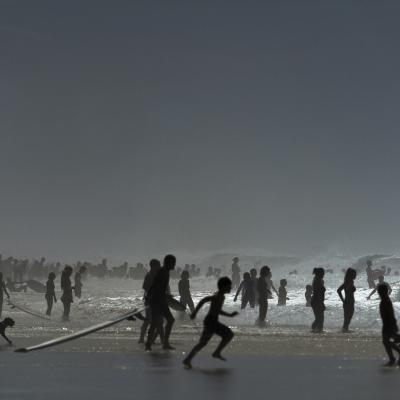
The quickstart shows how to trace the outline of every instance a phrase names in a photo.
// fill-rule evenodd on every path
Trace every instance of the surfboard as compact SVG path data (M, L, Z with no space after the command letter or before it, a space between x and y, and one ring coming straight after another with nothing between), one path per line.
M25 283L27 283L28 288L38 293L46 293L46 285L45 285L38 281L34 280L29 280Z
M136 309L112 319L92 326L71 334L63 336L29 347L16 349L15 352L20 352L24 353L39 350L50 347L54 346L74 340L90 334L100 330L116 324L136 315L145 310L146 308Z
M168 296L167 298L168 306L174 310L177 311L181 311L181 312L186 310L186 307L180 302L171 296Z
M8 304L13 308L15 308L21 311L26 313L43 319L50 320L50 319L51 318L46 315L31 309L25 306L20 305L16 303L11 300L8 300Z

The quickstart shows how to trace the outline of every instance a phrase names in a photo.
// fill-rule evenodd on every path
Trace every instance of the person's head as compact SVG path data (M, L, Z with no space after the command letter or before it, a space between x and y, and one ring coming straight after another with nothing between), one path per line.
M219 291L225 294L228 293L230 293L232 288L232 282L230 278L227 277L223 277L218 280L217 285Z
M379 285L380 283L381 285L384 281L384 276L382 275L381 274L378 278Z
M72 274L73 270L73 268L71 266L67 265L66 265L64 269L64 272L66 276L70 276Z
M308 292L312 291L312 286L310 285L306 285L306 291Z
M263 266L260 270L260 277L263 277L264 278L270 275L270 268L267 266Z
M11 318L8 317L3 320L3 324L8 327L13 327L15 325L15 321Z
M149 263L150 269L151 271L155 271L159 269L161 266L161 264L159 260L157 259L151 259Z
M357 273L355 269L351 268L348 268L346 271L344 279L345 283L346 282L354 281L356 277Z
M389 293L389 289L387 285L385 284L379 284L377 288L377 291L379 295L381 298L385 298L388 297Z
M187 270L183 270L181 274L181 279L185 280L189 279L189 271Z
M251 278L252 277L256 277L257 275L257 270L256 268L252 268L250 271Z
M317 279L322 279L324 276L325 272L324 268L320 267L316 267L318 268L314 268L313 273Z
M176 262L176 258L174 255L170 254L169 254L164 257L164 261L163 263L164 267L168 270L172 270L175 268Z
M232 263L236 263L235 264L239 262L239 258L238 257L234 257L232 261L234 262Z
M243 275L243 279L244 281L248 281L251 280L251 277L249 272L245 272Z
M55 273L54 272L50 272L48 276L49 281L50 280L54 280L56 277Z
M285 279L281 279L280 282L280 286L285 287L287 284L287 280Z

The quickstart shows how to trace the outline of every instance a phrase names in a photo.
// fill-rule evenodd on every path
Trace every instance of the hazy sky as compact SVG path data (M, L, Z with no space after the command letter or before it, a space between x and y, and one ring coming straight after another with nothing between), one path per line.
M394 1L196 1L34 1L0 0L0 205L0 252L5 254L70 258L107 256L132 260L169 251L192 251L259 248L274 252L305 253L332 248L349 252L395 251L399 249L400 85L400 5Z

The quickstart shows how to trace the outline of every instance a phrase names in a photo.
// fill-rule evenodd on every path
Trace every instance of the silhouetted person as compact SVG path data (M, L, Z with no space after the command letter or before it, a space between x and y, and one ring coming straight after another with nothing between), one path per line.
M178 289L180 297L180 301L185 307L188 306L191 313L193 313L195 309L190 290L189 274L189 270L184 270L181 275L181 279L178 283Z
M400 349L398 344L400 341L400 336L398 333L398 328L397 323L394 312L393 306L389 296L388 289L387 285L380 284L382 285L378 285L377 291L380 296L381 300L379 308L380 308L380 315L383 323L382 330L382 341L389 358L388 366L394 365L396 360L393 353L393 349L399 353L399 366L400 364Z
M61 277L61 289L63 293L62 292L61 300L63 304L64 309L63 314L63 319L68 321L69 317L71 304L73 301L72 287L70 278L72 274L73 270L71 266L66 266L63 271Z
M231 280L227 277L223 277L219 279L217 284L218 290L214 295L203 298L196 307L194 311L191 315L191 319L195 318L198 312L204 304L210 302L210 307L208 313L205 318L203 324L204 324L203 331L201 335L199 343L195 345L188 355L183 361L183 364L188 368L192 368L191 362L194 356L204 347L205 347L214 334L215 334L221 337L221 341L217 348L212 355L215 358L225 361L225 358L220 354L225 347L232 339L234 335L230 328L220 323L218 319L219 315L230 317L238 316L237 312L228 313L222 310L223 305L225 298L225 294L231 293L232 285Z
M47 308L46 315L50 316L51 314L52 309L53 305L53 301L57 302L55 291L55 286L54 281L56 276L54 272L50 272L48 276L48 279L46 283L46 291L45 298L47 302Z
M6 336L5 332L7 327L12 327L15 325L15 321L11 318L5 318L4 320L0 322L0 335L10 344L12 344L12 341Z
M258 305L258 299L257 282L258 278L257 277L257 270L256 268L252 268L250 271L250 274L253 285L253 289L255 297L255 304Z
M311 307L312 291L313 293L312 286L310 285L306 285L305 297L306 301L306 307Z
M235 303L240 293L242 293L241 302L241 309L245 309L248 303L249 305L250 303L250 307L253 308L255 307L255 300L254 285L250 275L250 273L246 272L243 275L243 279L238 288L236 294L234 298Z
M366 270L367 278L367 282L369 286L370 289L374 289L375 288L374 275L373 277L372 266L372 262L371 260L367 260L366 265L367 265Z
M259 299L259 316L257 321L259 326L266 326L266 319L268 308L268 299L270 295L270 292L267 284L266 277L270 274L270 270L268 266L263 266L260 270L260 275L257 282L257 288Z
M371 296L376 293L377 289L377 287L380 285L386 285L388 288L388 295L390 296L392 292L391 285L390 287L389 283L384 281L384 275L380 275L378 279L378 285L373 289L369 295L368 297L367 295L367 300L370 300Z
M311 301L311 305L315 318L314 322L312 324L312 332L317 333L323 332L325 304L324 306L325 294L326 290L324 284L324 280L323 280L325 272L323 268L314 268L313 273L315 275L313 280L312 287L313 291Z
M287 296L287 292L286 288L287 284L287 280L285 279L281 279L280 282L280 286L278 290L278 306L284 306L286 305L286 301L290 299Z
M239 287L240 283L240 268L238 262L239 264L239 258L234 256L232 266L231 265L232 276L232 282L233 288L237 289Z
M344 317L342 332L345 333L349 332L349 326L352 318L354 314L354 306L355 302L354 293L356 290L354 283L357 273L353 268L348 268L345 275L344 279L344 283L338 288L337 292L340 298L343 303ZM344 291L345 296L343 297L342 291Z
M86 268L85 266L81 266L79 269L79 271L75 273L74 280L74 291L75 295L77 298L81 298L82 292L82 285L83 287L82 281L82 277L86 270Z
M145 276L142 287L144 291L144 304L146 308L145 313L146 318L142 323L140 336L139 343L144 343L145 336L151 320L151 316L150 297L149 292L153 283L154 278L156 274L161 267L161 262L157 259L153 259L149 261L150 270ZM161 331L157 330L155 335L154 340L156 339L157 333L159 334L162 342L163 342L164 334L163 326L160 327Z
M9 300L10 297L5 284L3 280L3 275L0 271L0 317L1 317L3 305L4 294L4 292Z
M151 346L154 340L157 329L162 329L164 318L167 322L165 328L163 345L163 349L167 350L171 350L175 349L169 344L169 339L173 324L175 320L170 311L167 298L169 287L169 271L174 269L176 264L176 258L172 255L167 255L164 259L163 267L158 270L154 277L153 282L149 291L149 302L151 309L151 321L146 344L146 350L151 352Z

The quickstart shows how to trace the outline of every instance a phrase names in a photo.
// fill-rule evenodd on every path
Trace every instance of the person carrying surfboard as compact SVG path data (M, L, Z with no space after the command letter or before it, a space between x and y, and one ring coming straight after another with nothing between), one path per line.
M146 351L150 351L155 338L156 329L159 333L162 329L164 318L166 321L164 334L163 347L164 350L175 350L170 344L169 339L173 325L175 320L168 306L169 276L170 271L174 269L176 264L176 257L170 254L164 257L163 267L160 268L155 275L151 286L148 293L149 299L149 304L151 311L151 321L145 348Z
M218 291L212 296L205 297L200 301L191 315L191 319L195 318L198 312L204 304L210 302L209 310L204 320L204 327L198 344L196 344L184 360L183 363L186 368L192 368L191 361L198 352L204 347L205 347L214 334L215 334L221 337L221 341L217 348L212 355L215 358L225 361L225 357L222 357L221 352L232 339L234 335L231 329L218 321L219 315L222 315L228 317L234 317L239 314L236 312L228 313L222 310L222 308L225 298L225 294L231 293L232 287L232 281L227 277L223 277L218 280Z

